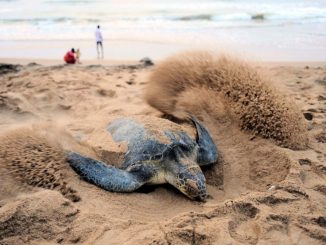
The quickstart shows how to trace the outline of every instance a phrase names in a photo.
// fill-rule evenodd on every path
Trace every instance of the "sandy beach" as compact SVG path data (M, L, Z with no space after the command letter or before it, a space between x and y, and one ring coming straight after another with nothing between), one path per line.
M170 78L159 73L174 74L177 67L170 58L162 67L162 60L154 60L155 66L145 66L134 59L130 60L85 61L80 65L66 65L54 60L16 59L1 59L0 63L19 64L11 66L0 65L0 244L222 244L324 244L326 240L325 232L326 214L326 184L325 180L326 158L326 62L301 62L249 63L255 79L248 82L250 89L240 82L237 88L243 94L251 90L267 91L265 98L258 97L261 107L255 117L264 119L262 128L248 126L242 117L238 119L237 114L250 115L254 103L237 113L240 100L231 101L226 92L228 85L213 84L209 85L202 84L200 88L184 81L183 91L172 96L166 89L167 84L153 82ZM81 179L68 165L63 154L66 149L81 152L112 165L118 166L125 148L112 142L104 129L114 117L133 116L144 118L154 124L160 117L169 118L166 114L179 117L184 112L191 113L198 117L208 129L218 149L220 157L215 165L203 169L207 183L208 198L206 202L191 201L170 185L159 185L142 189L132 193L116 193L105 191ZM267 120L266 110L272 110L279 119ZM225 73L225 79L246 75L239 73ZM233 63L226 63L216 70L233 69ZM208 105L200 98L201 93L207 96ZM182 122L181 126L189 129L189 124ZM170 101L175 101L175 105L167 106ZM286 125L280 129L275 124ZM290 108L279 114L282 108ZM288 114L294 117L289 121ZM210 68L218 67L215 63Z
M326 244L326 36L326 5L324 0L227 0L161 0L123 0L119 1L85 0L50 1L46 0L4 0L0 5L0 245L44 244L129 245L179 245L254 244L317 245ZM64 64L64 57L69 64L76 55L82 62L71 65Z

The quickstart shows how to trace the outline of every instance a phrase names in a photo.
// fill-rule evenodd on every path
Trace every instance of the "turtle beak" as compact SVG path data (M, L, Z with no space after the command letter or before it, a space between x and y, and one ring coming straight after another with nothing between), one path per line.
M196 183L195 181L191 180L187 180L186 183L186 187L189 198L190 197L195 200L202 201L203 201L206 199L207 195L205 186L201 186Z
M193 171L188 172L190 171L179 173L178 178L180 182L179 190L182 192L191 199L194 200L204 201L205 200L207 196L206 187L206 181L204 176L200 169L198 170L200 171L196 171L196 174L192 174Z

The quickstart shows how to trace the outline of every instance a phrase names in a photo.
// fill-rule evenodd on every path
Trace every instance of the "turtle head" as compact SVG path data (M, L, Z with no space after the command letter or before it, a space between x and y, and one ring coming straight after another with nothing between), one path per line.
M174 186L180 191L188 197L193 200L196 200L203 201L206 199L207 195L206 189L205 178L199 166L196 166L184 168L180 166L178 170L175 168L170 173L168 170L166 177L167 182Z
M184 194L191 199L194 200L204 201L207 197L206 186L206 182L204 174L195 160L197 159L191 154L185 154L181 151L176 148L171 153L172 156L165 165L166 167L166 181L175 187Z

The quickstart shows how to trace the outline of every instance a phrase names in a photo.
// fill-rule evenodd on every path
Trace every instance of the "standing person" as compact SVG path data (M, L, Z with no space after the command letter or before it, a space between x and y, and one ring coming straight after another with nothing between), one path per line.
M80 59L81 53L79 47L76 51L75 56L77 64L81 64Z
M100 57L100 53L99 46L101 49L101 56L102 60L104 58L103 47L103 38L100 28L99 24L96 29L95 34L97 49L97 54L99 59Z
M75 64L76 60L74 53L75 55L75 51L73 47L71 50L66 53L64 57L64 61L68 64Z

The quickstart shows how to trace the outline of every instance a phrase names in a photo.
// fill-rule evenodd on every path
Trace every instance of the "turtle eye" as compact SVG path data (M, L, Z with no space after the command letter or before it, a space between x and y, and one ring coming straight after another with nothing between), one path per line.
M131 172L137 172L142 169L143 169L143 165L141 163L137 162L138 163L133 164L128 167L128 171Z

